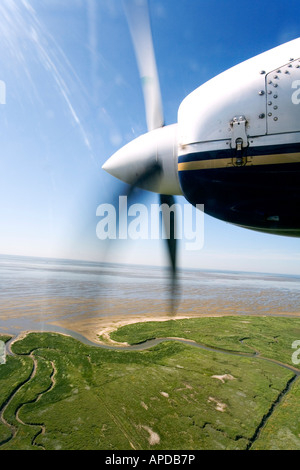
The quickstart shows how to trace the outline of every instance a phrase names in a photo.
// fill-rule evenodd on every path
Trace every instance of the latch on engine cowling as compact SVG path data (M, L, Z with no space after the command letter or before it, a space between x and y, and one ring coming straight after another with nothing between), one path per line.
M235 156L232 159L232 164L235 166L242 166L246 165L247 161L247 154L246 150L248 146L248 138L246 132L247 119L243 116L235 116L230 123L232 130L231 148L236 150Z

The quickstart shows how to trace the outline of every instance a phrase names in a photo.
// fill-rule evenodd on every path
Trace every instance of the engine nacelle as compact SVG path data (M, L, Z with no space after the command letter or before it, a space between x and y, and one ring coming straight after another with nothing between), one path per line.
M300 80L300 37L246 61L224 72L201 86L183 100L178 113L178 167L180 184L185 197L193 204L204 204L205 212L220 219L249 228L287 235L300 235Z

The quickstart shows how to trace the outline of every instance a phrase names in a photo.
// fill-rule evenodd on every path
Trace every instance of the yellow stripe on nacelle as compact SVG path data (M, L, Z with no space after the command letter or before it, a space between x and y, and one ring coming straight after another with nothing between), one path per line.
M250 156L244 157L245 161L245 166L274 165L275 164L300 163L300 153L287 153L285 154L278 154L266 155ZM217 169L238 166L235 164L236 156L228 158L213 159L197 161L183 162L178 164L178 171L190 171L194 170Z

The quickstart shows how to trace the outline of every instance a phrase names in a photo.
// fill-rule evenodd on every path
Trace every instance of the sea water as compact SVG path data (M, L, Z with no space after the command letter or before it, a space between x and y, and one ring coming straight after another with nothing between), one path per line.
M0 260L0 333L15 333L25 329L48 329L47 324L61 321L68 322L68 328L72 330L72 322L82 318L105 317L114 314L139 314L143 316L168 304L171 294L167 269L160 267L98 263L93 262L1 255ZM300 313L300 276L292 275L192 270L185 269L179 271L176 292L178 299L177 314L184 315L192 311L200 315L229 313L245 315L257 314L270 315L278 314L291 315Z

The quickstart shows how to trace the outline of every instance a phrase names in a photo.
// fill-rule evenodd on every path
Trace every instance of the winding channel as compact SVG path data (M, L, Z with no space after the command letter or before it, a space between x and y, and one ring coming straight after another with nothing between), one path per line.
M225 354L235 356L253 358L273 363L290 371L295 375L288 381L285 387L279 394L277 398L271 405L269 410L262 418L253 435L250 439L246 450L250 450L253 444L258 438L267 421L273 413L275 409L282 401L300 375L300 370L292 366L279 361L261 356L260 352L248 345L245 341L251 338L240 338L240 343L244 344L254 352L249 353L229 350L208 346L189 339L169 337L151 339L140 343L131 345L111 345L94 342L79 334L74 331L58 328L49 325L49 328L46 327L43 332L61 333L72 337L87 345L101 348L109 350L124 351L142 351L153 347L165 341L174 341L215 353ZM33 361L33 365L32 370L28 378L17 386L0 409L0 421L8 427L11 432L11 436L4 441L0 442L0 447L15 437L17 431L17 427L9 423L4 417L4 413L18 391L29 381L34 377L37 369L37 361L32 352L30 355ZM41 424L31 424L23 422L19 416L19 412L22 406L27 403L23 403L18 408L15 415L16 419L20 424L28 426L39 426L40 430L36 433L31 444L44 449L43 447L35 443L36 438L41 434L45 434L45 427ZM51 362L53 370L50 377L51 383L49 387L38 395L32 402L36 402L40 399L42 395L52 390L55 385L55 377L56 371L54 363ZM21 333L12 337L6 344L6 351L8 355L15 356L11 349L12 343L18 341L24 335Z
M93 341L90 340L83 335L71 330L51 325L44 325L43 330L37 331L31 331L34 332L41 333L45 332L62 334L70 336L86 345L91 346L98 347L103 349L121 351L140 351L149 349L165 341L176 341L191 346L212 352L244 357L255 358L274 363L291 371L296 375L300 375L300 369L273 359L268 358L261 356L260 352L254 349L245 342L249 337L242 338L238 341L254 351L248 353L214 347L183 338L166 337L160 338L155 338L131 345L111 345ZM22 337L23 333L20 333L12 337L6 344L6 351L8 355L14 355L11 350L11 345Z

